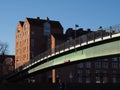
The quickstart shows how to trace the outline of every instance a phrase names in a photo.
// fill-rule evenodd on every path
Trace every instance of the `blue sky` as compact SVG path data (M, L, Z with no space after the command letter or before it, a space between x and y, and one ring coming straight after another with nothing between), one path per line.
M15 32L18 21L24 21L26 17L28 17L35 18L39 16L40 18L44 19L47 17L48 17L52 20L59 20L62 25L65 31L68 28L74 28L77 23L80 27L85 29L90 28L93 30L96 30L100 26L106 27L117 24L120 24L120 0L1 0L0 3L0 41L8 43L9 47L8 50L9 48L8 54L15 54Z

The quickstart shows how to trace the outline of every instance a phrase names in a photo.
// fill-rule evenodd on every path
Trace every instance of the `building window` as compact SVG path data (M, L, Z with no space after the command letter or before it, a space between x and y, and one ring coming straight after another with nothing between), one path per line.
M107 77L103 77L103 83L107 83L108 82L108 78Z
M18 42L16 42L16 46L18 46Z
M19 34L18 33L17 38L19 38Z
M20 28L19 27L17 31L20 32Z
M27 35L28 34L27 30L25 33L24 31L24 35Z
M24 36L24 32L22 35Z
M96 83L100 83L100 77L96 77Z
M112 79L113 83L116 83L117 82L116 77L113 77Z
M83 71L82 70L78 70L78 76L81 77L83 73Z
M73 73L71 71L69 75L70 81L71 83L73 78Z
M115 58L112 58L112 61L118 61L117 57L113 57Z
M101 68L101 62L97 62L96 61L95 66L97 69L100 68Z
M116 72L118 71L114 70L112 72L112 78L116 78L118 73Z
M90 77L87 77L86 79L86 83L90 83L91 81L90 82Z
M34 35L36 33L32 31L31 30L31 35Z
M119 58L119 63L120 61L120 56Z
M22 42L25 44L26 43L26 39Z
M28 40L26 38L23 42L24 44L28 43Z
M86 70L86 75L87 77L90 76L90 70Z
M109 59L104 59L102 60L107 62L108 60Z
M23 55L23 58L26 58L26 55Z
M119 70L120 68L120 61L119 63Z
M19 61L20 59L20 57L18 57L16 61Z
M45 24L44 22L44 35L49 35L50 33L50 25L47 21Z
M24 46L23 51L27 51L27 47L25 47Z
M20 44L21 47L21 41L19 42Z
M91 62L86 62L85 64L86 68L91 68Z
M24 28L25 31L26 29L27 31L28 27L25 23Z
M23 37L21 36L23 35L19 34L19 38Z
M118 67L118 63L116 62L112 62L112 67L113 69L117 69Z
M102 68L106 68L107 70L108 66L108 62L102 62Z
M19 49L18 48L18 53L21 54L21 50Z
M28 59L28 54L26 54L26 58Z
M68 37L68 40L72 40L72 37Z
M101 71L105 74L107 74L107 70L103 70Z
M19 38L21 38L21 34L19 34Z
M31 47L34 47L34 39L31 39Z
M79 77L78 80L79 83L82 83L82 77Z
M29 52L31 53L31 58L34 58L34 52L33 51Z
M101 76L106 77L108 76L108 71L106 70L101 70Z
M100 70L96 70L95 73L95 75L99 77L101 73L101 71Z
M83 68L84 67L83 63L80 63L76 66L79 68Z
M20 46L20 42L18 40L17 45Z

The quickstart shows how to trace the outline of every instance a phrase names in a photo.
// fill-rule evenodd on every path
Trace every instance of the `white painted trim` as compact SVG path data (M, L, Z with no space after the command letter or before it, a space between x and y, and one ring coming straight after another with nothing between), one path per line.
M68 47L67 49L66 47L65 51L69 51Z
M94 40L90 40L92 41L88 41L88 44L94 43Z
M60 53L58 52L56 52L56 55Z
M87 45L87 42L83 42L85 43L81 43L81 46Z
M80 47L80 44L79 44L75 46L75 48Z
M48 55L48 58L52 56Z
M52 56L56 55L54 54L54 53L50 55Z
M95 39L95 42L102 41L102 38L97 38L99 39Z
M64 50L61 50L60 53L64 52Z
M114 34L113 33L112 38L116 37L120 37L120 33L116 33L118 34Z
M110 36L105 36L107 37L103 37L103 40L110 39Z

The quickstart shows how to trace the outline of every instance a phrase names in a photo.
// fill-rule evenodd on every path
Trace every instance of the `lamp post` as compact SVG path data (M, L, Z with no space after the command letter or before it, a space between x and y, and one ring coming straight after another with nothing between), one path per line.
M76 43L76 31L78 26L79 28L79 25L77 24L75 24L75 36L74 34L75 38L75 45Z
M75 31L74 35L75 33L74 37L75 36L74 40L75 40L74 44L75 52L76 54L76 47L75 49L76 43L76 31L78 26L79 28L79 25L77 24L75 24Z

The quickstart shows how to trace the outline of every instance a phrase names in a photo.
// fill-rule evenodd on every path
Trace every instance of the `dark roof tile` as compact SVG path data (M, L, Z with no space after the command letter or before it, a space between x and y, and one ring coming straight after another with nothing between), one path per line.
M19 21L19 22L21 25L22 27L24 23L23 21Z
M42 26L43 28L43 25L46 21L47 23L47 20L35 18L27 18L28 21L31 25L36 26ZM63 28L59 21L57 21L49 20L49 22L52 28L62 28L63 30Z

